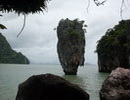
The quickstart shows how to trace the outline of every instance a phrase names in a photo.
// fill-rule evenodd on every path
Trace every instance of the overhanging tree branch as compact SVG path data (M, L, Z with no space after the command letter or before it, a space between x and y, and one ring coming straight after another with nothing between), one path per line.
M17 37L21 34L25 26L26 22L26 15L32 13L32 14L35 13L43 12L43 10L46 10L47 6L47 4L49 0L0 0L0 11L5 12L13 12L13 11L19 15L22 14L24 15L24 20L22 28L18 34ZM5 27L1 24L0 23L0 28L3 29L7 28Z
M120 11L121 20L122 18L123 20L122 14L123 10L124 0L122 0Z
M107 1L105 0L101 2L98 0L94 0L94 2L97 6L101 5L105 5L103 4Z
M122 20L123 18L122 14L123 12L123 6L125 6L125 1L127 1L128 7L129 5L129 1L128 0L122 0L120 10L120 16ZM101 2L98 0L93 0L94 2L97 6L104 5L104 3L108 0L105 0ZM90 5L90 4L89 3L89 5ZM88 5L88 7L89 7L89 6ZM87 9L88 9L88 8L87 7Z
M24 13L24 20L22 28L18 34L17 37L19 37L19 36L22 32L25 26L26 22L26 15Z

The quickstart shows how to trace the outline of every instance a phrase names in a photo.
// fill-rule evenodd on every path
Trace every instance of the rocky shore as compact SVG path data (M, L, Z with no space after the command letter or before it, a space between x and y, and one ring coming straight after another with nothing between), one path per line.
M100 91L100 100L130 100L130 69L118 68L112 71L112 72L108 77L103 83L102 87Z

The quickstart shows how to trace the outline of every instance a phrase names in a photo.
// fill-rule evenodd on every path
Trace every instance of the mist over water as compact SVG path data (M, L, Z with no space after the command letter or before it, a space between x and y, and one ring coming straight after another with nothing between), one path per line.
M90 94L90 100L99 100L99 91L101 87L103 80L109 75L105 73L99 73L98 71L98 67L93 65L86 65L83 67L79 67L77 75L64 75L64 74L60 65L27 65L9 64L0 64L0 100L15 100L15 98L17 93L18 87L18 85L27 79L31 76L34 75L50 73L53 74L60 76L68 80L73 83L77 84L86 91Z

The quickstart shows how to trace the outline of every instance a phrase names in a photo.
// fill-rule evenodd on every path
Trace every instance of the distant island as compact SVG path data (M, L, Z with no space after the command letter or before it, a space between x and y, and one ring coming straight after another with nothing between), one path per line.
M0 63L13 64L29 64L30 63L27 57L25 56L20 52L17 53L17 52L13 50L8 42L4 36L0 33Z

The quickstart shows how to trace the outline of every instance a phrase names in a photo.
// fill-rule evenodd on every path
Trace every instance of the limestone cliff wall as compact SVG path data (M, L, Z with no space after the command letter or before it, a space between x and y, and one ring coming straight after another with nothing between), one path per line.
M120 21L119 24L114 27L114 28L107 30L106 34L98 41L97 50L96 49L98 56L98 61L99 71L102 72L110 72L114 69L118 67L129 68L130 68L130 20L122 20L124 21Z
M18 53L12 49L10 45L4 36L0 33L0 63L4 63L19 64L29 64L30 63L27 57L25 57L22 53L18 52Z

